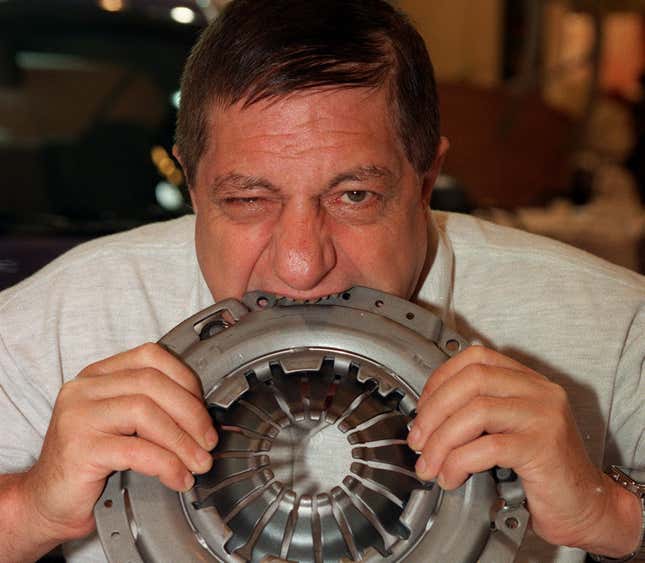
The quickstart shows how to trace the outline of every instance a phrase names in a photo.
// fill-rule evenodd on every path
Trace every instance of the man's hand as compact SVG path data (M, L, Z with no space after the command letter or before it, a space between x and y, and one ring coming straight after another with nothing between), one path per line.
M88 366L73 380L63 385L56 402L39 460L24 477L22 490L34 517L42 523L43 532L54 535L57 543L86 535L94 529L93 508L102 491L107 477L114 471L131 469L140 473L158 477L163 484L178 491L188 490L194 482L191 472L202 473L210 469L213 460L208 452L216 445L217 436L203 401L200 383L189 368L159 345L147 344Z
M538 373L503 355L479 346L473 346L444 363L428 380L418 403L417 415L407 441L411 448L422 453L415 468L419 476L427 480L435 478L444 489L453 489L461 485L471 473L483 471L497 466L512 468L522 479L534 531L549 543L580 547L589 551L615 557L624 555L639 542L639 510L637 498L620 488L590 462L577 429L564 389Z

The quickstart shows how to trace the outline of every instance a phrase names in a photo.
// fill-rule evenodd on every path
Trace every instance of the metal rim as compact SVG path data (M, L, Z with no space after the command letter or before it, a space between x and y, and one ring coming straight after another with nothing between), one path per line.
M523 535L528 514L520 503L494 505L500 489L491 472L474 475L463 487L449 494L417 479L414 473L415 454L404 444L422 386L435 368L468 344L432 314L404 300L364 288L357 288L311 303L298 302L259 292L247 294L242 301L228 300L196 314L159 341L197 371L203 383L207 404L221 437L210 473L197 477L194 489L180 496L166 489L155 480L128 472L111 476L95 511L98 531L109 561L235 561L421 561L450 559L454 561L511 561ZM508 520L511 511L519 526L494 526ZM521 486L507 481L505 488Z

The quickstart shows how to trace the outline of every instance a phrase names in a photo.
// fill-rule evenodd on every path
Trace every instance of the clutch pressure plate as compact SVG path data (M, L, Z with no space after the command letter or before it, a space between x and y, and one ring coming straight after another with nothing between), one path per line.
M419 481L413 470L418 455L408 448L405 441L424 382L438 366L468 344L431 313L407 301L366 288L358 287L314 301L301 302L261 292L248 293L242 300L225 300L187 319L159 341L186 363L200 376L207 406L220 435L211 471L196 477L194 489L179 495L156 480L130 471L112 474L95 509L97 528L105 552L110 562L294 562L369 561L512 563L528 520L521 483L505 468L473 475L457 491L445 492L433 482Z

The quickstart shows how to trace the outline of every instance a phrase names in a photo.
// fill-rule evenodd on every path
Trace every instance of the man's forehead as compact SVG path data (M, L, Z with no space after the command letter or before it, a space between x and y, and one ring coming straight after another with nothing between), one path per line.
M358 169L360 176L374 176L377 168L387 169L392 177L399 178L407 159L392 122L386 92L382 89L354 88L316 91L303 91L281 98L265 100L246 106L242 101L227 107L213 106L208 131L207 148L200 162L201 183L213 188L218 178L228 178L238 183L235 175L268 177L275 184L277 178L302 180L311 175L322 174L321 182L330 183L335 175Z
M311 89L290 93L282 96L265 99L249 104L243 99L231 105L214 104L209 115L209 124L212 130L231 125L230 131L240 133L246 130L253 130L288 134L291 130L300 131L304 128L315 128L326 123L334 123L349 130L362 126L373 127L385 125L388 129L391 124L391 115L387 92L381 88L327 88L325 89Z

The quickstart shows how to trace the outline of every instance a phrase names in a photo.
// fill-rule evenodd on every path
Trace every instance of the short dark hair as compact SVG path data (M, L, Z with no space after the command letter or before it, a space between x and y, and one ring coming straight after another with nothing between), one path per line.
M439 113L434 72L424 41L405 15L383 0L233 0L203 32L188 58L181 81L181 99L176 132L176 140L190 187L194 182L199 161L206 147L209 111L216 105L225 108L242 101L246 107L261 100L282 97L294 92L310 89L372 87L388 86L395 125L408 159L419 174L427 172L433 163L439 139Z

